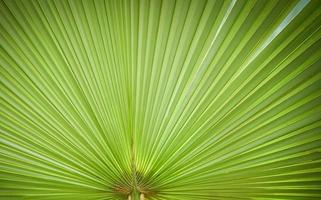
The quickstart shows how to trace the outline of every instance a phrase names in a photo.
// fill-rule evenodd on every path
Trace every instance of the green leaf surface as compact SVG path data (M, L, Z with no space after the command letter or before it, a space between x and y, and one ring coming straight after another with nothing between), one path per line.
M121 0L0 0L0 200L69 200L146 199L154 200L293 199L321 199L321 0L311 0Z

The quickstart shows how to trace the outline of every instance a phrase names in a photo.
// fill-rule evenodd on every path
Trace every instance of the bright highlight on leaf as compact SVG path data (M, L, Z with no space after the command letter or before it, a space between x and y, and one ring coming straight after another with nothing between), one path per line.
M109 199L146 200L298 199L321 199L321 1L313 0L161 0L0 0L0 200L105 200Z

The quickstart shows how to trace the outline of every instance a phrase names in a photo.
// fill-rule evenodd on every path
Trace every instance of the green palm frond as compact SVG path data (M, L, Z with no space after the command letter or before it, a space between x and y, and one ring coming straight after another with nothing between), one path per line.
M0 199L61 200L148 199L160 200L251 199L321 199L321 1L317 0L248 0L140 0L0 0Z

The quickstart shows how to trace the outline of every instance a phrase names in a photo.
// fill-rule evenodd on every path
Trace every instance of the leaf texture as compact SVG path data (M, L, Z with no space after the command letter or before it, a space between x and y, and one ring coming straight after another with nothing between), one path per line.
M0 162L0 199L69 200L139 199L139 195L143 193L145 199L183 200L228 199L321 199L321 3L317 0L284 1L264 0L139 0L0 0L0 7Z

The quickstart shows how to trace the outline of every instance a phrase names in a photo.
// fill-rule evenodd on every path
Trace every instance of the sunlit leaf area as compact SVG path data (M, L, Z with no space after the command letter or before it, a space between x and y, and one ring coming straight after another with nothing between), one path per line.
M0 200L239 200L273 200L280 199L321 200L321 0L315 0L0 0Z

